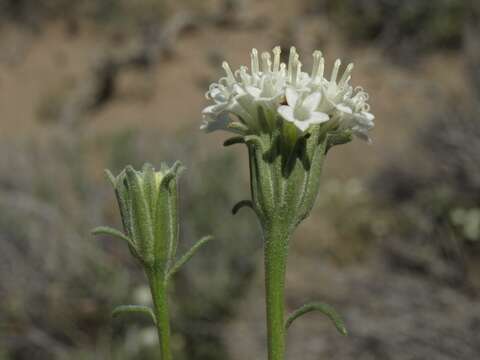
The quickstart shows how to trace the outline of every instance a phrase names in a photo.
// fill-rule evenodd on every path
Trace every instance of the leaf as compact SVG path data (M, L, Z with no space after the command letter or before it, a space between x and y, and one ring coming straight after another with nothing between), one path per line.
M241 208L246 207L251 207L249 208L253 209L253 204L251 200L242 200L235 204L232 209L232 214L235 215Z
M244 137L242 136L234 136L236 137L232 137L224 141L223 146L226 147L237 144L241 144L245 143Z
M260 137L256 135L248 135L244 137L244 139L246 144L251 144L263 151L263 145L262 141Z
M169 278L179 271L182 266L189 261L201 246L202 246L209 241L213 239L213 237L209 235L202 238L189 249L175 264L169 271L167 277L168 278Z
M153 311L150 307L146 306L138 305L123 305L116 307L112 312L112 317L117 317L126 314L135 313L139 313L144 314L150 317L154 324L156 324L156 319L155 315Z
M318 311L330 318L341 335L346 336L348 333L343 320L333 307L325 303L314 302L306 304L296 310L289 315L285 323L285 329L288 329L293 322L294 321L301 316L309 312L314 311Z
M110 227L104 226L100 226L95 228L90 232L94 235L105 235L109 236L116 237L127 242L130 246L135 247L135 245L133 241L129 237L118 230Z

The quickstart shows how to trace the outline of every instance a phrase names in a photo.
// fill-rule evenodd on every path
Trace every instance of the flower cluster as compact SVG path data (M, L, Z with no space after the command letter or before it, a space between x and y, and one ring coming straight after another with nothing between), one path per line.
M374 117L370 112L367 93L360 87L354 88L349 84L354 64L349 64L339 77L341 61L336 59L329 80L324 76L325 62L321 52L317 50L313 54L313 66L310 74L302 71L302 64L299 60L299 55L293 46L290 50L288 64L281 62L281 47L274 47L273 56L267 51L260 55L256 49L252 49L250 72L245 65L233 72L227 62L222 63L227 75L211 85L205 97L214 103L203 110L203 123L201 128L207 132L218 130L226 130L242 134L256 133L265 128L265 120L268 129L272 130L278 125L278 121L291 123L302 133L308 131L311 125L327 123L331 129L348 131L365 140L369 141L368 132L374 125Z

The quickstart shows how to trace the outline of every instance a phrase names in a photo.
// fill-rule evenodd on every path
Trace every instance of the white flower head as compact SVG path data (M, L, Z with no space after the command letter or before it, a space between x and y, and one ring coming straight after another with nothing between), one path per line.
M271 53L265 52L260 55L256 49L252 50L250 56L250 70L245 66L241 66L237 71L232 71L228 63L222 63L226 76L210 86L206 96L213 103L203 110L203 122L201 129L208 131L223 130L253 134L263 131L272 131L283 122L294 124L301 132L308 132L312 126L324 124L330 129L349 131L362 139L369 140L368 131L374 126L372 114L367 103L368 95L361 87L353 89L350 82L354 64L348 64L343 72L340 71L341 63L339 59L335 61L329 80L325 76L325 61L321 52L317 50L313 54L312 73L303 72L299 54L293 46L290 50L288 63L281 62L281 49L277 45ZM269 120L266 129L259 115L259 109L273 118Z

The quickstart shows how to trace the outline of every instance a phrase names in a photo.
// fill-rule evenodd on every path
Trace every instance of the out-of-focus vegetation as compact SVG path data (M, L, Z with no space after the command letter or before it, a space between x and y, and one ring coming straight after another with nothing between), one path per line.
M425 249L434 250L450 269L448 274L437 274L458 285L470 285L469 281L478 281L479 272L476 266L471 266L480 253L480 159L480 112L477 102L469 105L453 102L438 110L432 117L428 126L417 135L412 145L424 157L423 161L412 162L401 158L391 161L391 165L378 175L375 181L375 188L392 216L394 234L410 244L414 243ZM425 271L434 270L436 264L418 254L406 255L412 257L412 266L424 267ZM426 251L423 255L432 253Z
M41 0L37 1L25 0L0 0L0 19L9 22L24 25L35 28L52 20L60 20L69 22L73 27L75 22L87 21L93 24L104 25L110 26L117 29L130 29L136 27L146 27L159 22L167 16L168 8L165 0L143 0L139 1L117 0L86 0L80 1L58 0Z
M458 49L462 42L465 20L468 12L469 2L462 0L408 0L404 1L384 0L311 0L311 8L315 11L327 13L344 34L355 43L359 40L366 41L374 41L387 49L392 56L401 57L399 61L406 61L405 57L411 57L438 48Z
M180 358L218 359L223 345L218 333L255 270L254 252L260 245L246 217L233 222L229 207L242 196L243 188L239 185L241 170L232 155L222 153L214 157L194 158L197 146L194 142L172 141L159 135L125 131L103 138L89 139L61 130L43 141L28 142L14 141L2 143L1 181L0 264L0 314L2 348L8 359L109 359L111 348L116 350L115 359L155 358L155 336L151 336L147 322L133 319L120 322L113 321L109 314L115 305L137 301L133 295L141 291L145 279L123 245L112 239L95 240L88 230L99 223L119 224L111 191L103 177L91 176L92 156L101 157L116 172L126 163L138 165L147 160L153 163L180 158L188 166L187 179L181 183L182 212L181 251L187 249L199 235L208 232L215 234L214 246L207 248L198 260L193 260L176 280L173 304L175 310L176 350ZM88 150L96 147L94 155Z

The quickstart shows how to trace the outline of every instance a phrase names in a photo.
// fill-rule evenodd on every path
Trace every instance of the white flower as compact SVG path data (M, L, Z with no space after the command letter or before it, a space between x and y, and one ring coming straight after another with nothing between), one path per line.
M206 97L214 103L203 110L203 123L201 128L208 132L221 129L236 132L253 134L262 131L273 131L278 124L277 118L293 124L304 133L313 125L327 123L340 130L350 131L362 139L369 140L368 132L374 125L374 117L370 112L367 102L368 94L361 88L354 89L350 84L353 64L349 64L341 74L341 61L336 59L329 80L324 76L325 62L321 52L317 50L313 54L313 64L311 73L302 72L302 65L299 59L299 55L294 47L291 48L287 65L281 61L281 47L274 47L273 56L267 51L260 55L255 48L251 53L250 71L245 65L233 72L227 62L222 63L226 76L210 86ZM268 129L261 123L260 110L267 115Z
M316 111L320 103L322 93L316 92L307 95L306 93L300 94L295 90L287 87L286 92L287 105L283 105L278 108L278 113L286 120L293 123L295 125L302 131L306 131L311 124L320 124L329 120L330 118L328 115L322 112Z
M337 105L336 108L340 114L340 126L345 129L350 129L358 137L368 142L371 142L368 132L370 130L374 127L374 115L369 112L370 107L367 103L369 96L360 86L354 90L354 95L349 97L344 100L344 103Z

